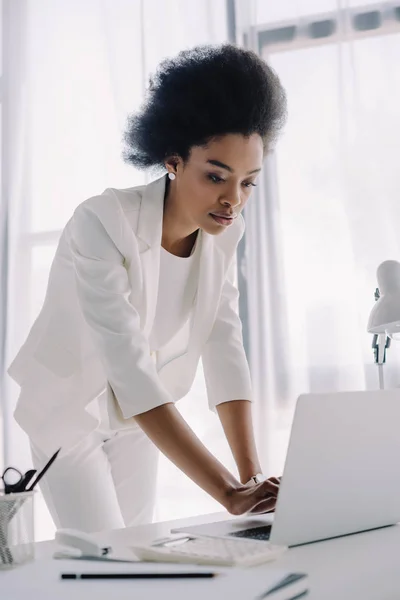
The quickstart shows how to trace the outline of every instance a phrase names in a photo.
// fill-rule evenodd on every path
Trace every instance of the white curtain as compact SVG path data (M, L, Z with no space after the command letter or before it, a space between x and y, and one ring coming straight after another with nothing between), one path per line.
M400 260L400 176L398 166L400 151L400 15L394 4L363 1L312 0L273 2L237 0L238 41L256 50L275 68L286 90L288 98L288 122L277 148L268 159L258 192L246 209L246 252L240 268L247 282L248 333L253 381L257 395L257 430L263 461L266 468L278 473L283 466L295 401L300 393L348 390L378 389L378 374L371 347L372 336L365 332L369 314L374 302L377 266L385 259ZM397 387L400 382L400 344L391 343L385 367L385 387Z
M247 228L244 259L240 263L240 274L245 277L247 305L245 338L248 342L255 390L257 436L265 471L279 473L282 469L296 396L302 392L378 388L378 378L366 326L376 284L375 271L382 259L400 259L398 228L400 214L398 162L400 133L400 71L400 35L398 22L353 36L350 14L369 1L316 0L269 2L262 0L236 0L237 41L255 48L275 67L288 93L289 120L276 151L269 157L257 192L246 209ZM3 112L8 118L3 124L3 187L8 208L8 260L6 365L16 353L42 303L50 264L61 229L78 203L110 186L126 187L142 183L145 177L121 161L121 134L127 114L139 107L149 75L161 58L198 43L226 41L226 0L4 0L4 50ZM164 459L160 466L158 519L218 510L218 505ZM232 470L233 462L215 415L208 412L201 369L190 397L179 403L181 411L208 447ZM4 379L2 400L7 461L23 469L31 465L26 438L11 419L18 389L8 377ZM308 21L329 21L334 13L338 26L334 36L314 42L305 35ZM385 372L386 385L390 388L399 384L399 349L392 343ZM51 537L54 529L42 502L37 503L37 539ZM286 32L262 37L259 32L287 27ZM293 25L302 34L290 40Z
M199 44L224 42L227 38L226 0L43 0L4 0L4 29L7 33L5 47L4 111L7 116L4 165L7 177L4 201L8 203L9 212L7 332L5 366L9 363L22 343L43 302L49 269L61 230L79 203L109 187L129 187L145 182L145 176L123 162L121 156L121 139L127 115L139 108L150 75L163 57L175 55L179 50ZM165 459L160 462L158 518L170 518L215 510L217 505ZM229 465L231 460L215 416L208 412L203 377L200 369L191 397L181 402L182 412L206 443ZM15 423L12 416L19 389L7 375L3 385L3 409L6 461L22 469L29 468L31 460L26 436ZM55 529L40 498L37 507L37 539L50 538ZM186 497L186 506L176 502L177 497Z

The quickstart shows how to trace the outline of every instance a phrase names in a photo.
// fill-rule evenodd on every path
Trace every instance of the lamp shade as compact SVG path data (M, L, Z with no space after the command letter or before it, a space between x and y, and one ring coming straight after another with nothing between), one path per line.
M393 260L388 260L380 264L377 270L377 277L380 297L372 309L369 319L367 328L368 332L375 334L385 333L390 337L400 339L400 263Z

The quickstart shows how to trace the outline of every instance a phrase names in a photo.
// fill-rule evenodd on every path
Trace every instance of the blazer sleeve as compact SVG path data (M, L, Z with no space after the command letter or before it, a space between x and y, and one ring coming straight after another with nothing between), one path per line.
M147 338L140 329L140 316L129 300L131 288L123 256L110 236L93 206L83 203L74 213L71 239L70 243L73 259L78 298L85 319L91 331L105 370L106 376L120 407L123 417L127 419L173 400L160 381L152 358ZM120 231L116 225L116 232Z
M215 322L202 354L202 360L207 390L209 407L213 411L218 404L228 401L241 399L252 400L252 393L250 373L248 364L243 345L242 326L238 311L238 302L239 292L235 283L236 259L233 259L229 268L223 287L220 301Z

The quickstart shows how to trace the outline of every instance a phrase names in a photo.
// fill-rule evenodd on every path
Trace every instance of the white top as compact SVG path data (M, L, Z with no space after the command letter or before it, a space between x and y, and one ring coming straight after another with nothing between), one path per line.
M175 256L161 247L160 262L159 283L156 312L152 329L149 338L150 352L156 351L171 340L191 315L197 290L199 274L200 255L199 246L199 233L191 254L185 258ZM101 421L102 427L109 427L109 416L115 416L113 405L108 405L105 391L86 407L87 412Z
M191 313L196 295L199 272L199 266L198 235L195 245L190 256L185 258L173 255L161 247L159 285L155 318L149 341L151 351L157 351L170 341L180 328L185 324Z

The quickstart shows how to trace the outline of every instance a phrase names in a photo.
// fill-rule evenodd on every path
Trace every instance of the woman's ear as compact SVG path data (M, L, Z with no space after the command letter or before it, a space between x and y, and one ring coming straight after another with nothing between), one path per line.
M174 156L168 157L164 163L167 171L171 174L177 175L178 168L182 161L181 161L180 157L179 157L175 155Z

